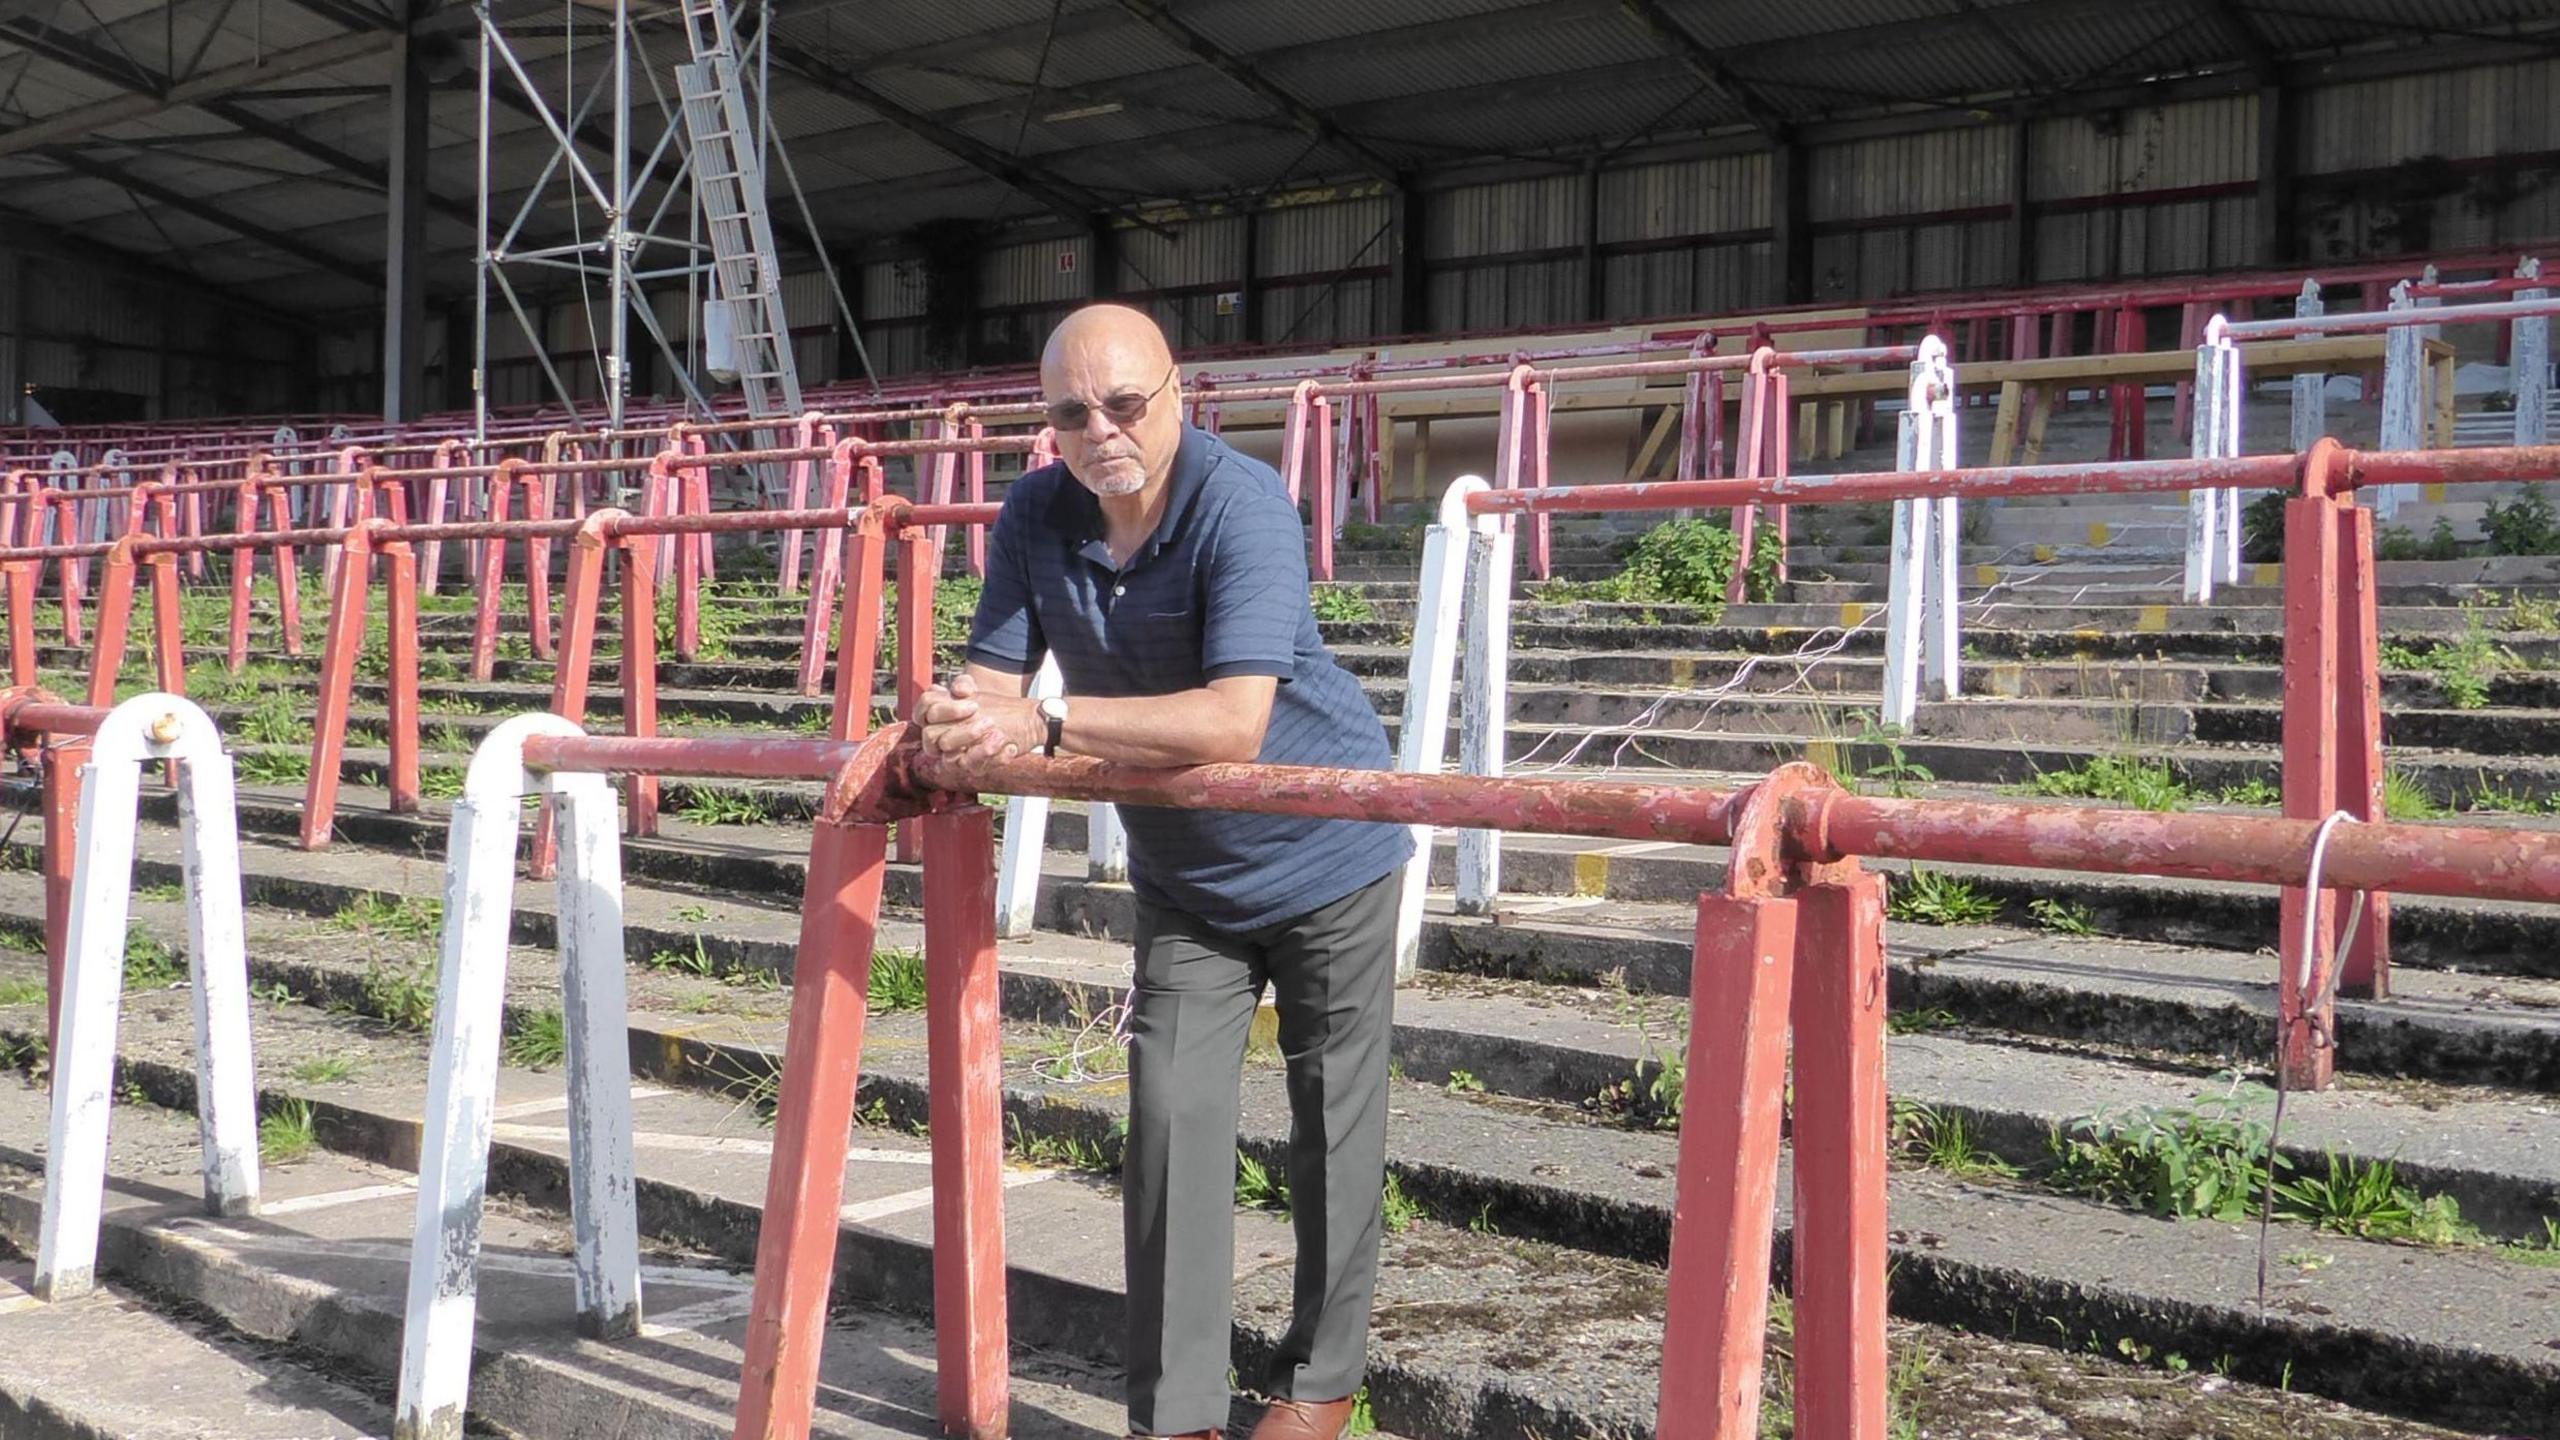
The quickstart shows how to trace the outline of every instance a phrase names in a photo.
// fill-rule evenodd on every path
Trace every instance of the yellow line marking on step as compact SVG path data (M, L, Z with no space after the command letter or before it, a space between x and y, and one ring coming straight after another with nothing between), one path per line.
M1866 603L1853 601L1841 603L1839 623L1843 628L1853 628L1861 624L1869 613L1869 607Z
M2163 633L2169 628L2168 607L2164 603L2141 606L2136 623L2137 631L2145 633Z
M544 1099L519 1102L494 1108L491 1113L492 1120L503 1121L567 1108L568 1100L565 1094ZM660 1097L673 1092L663 1087L635 1086L629 1091L629 1098L634 1101Z
M1975 566L1975 580L1978 585L1987 588L1999 584L2000 572L1996 565L1986 563Z
M2253 584L2259 587L2273 587L2281 584L2281 565L2277 563L2259 563L2253 566Z
M1609 855L1598 852L1580 852L1574 858L1573 893L1577 896L1606 896L1608 888Z
M2040 544L2033 547L2032 552L2033 561L2038 564L2049 564L2054 560L2056 552L2052 545Z
M2440 482L2424 484L2422 488L2423 499L2429 503L2444 503L2447 498L2447 484Z
M1693 688L1695 681L1696 663L1692 657L1681 656L1670 659L1670 686L1675 689Z
M928 1186L845 1205L840 1211L840 1218L844 1223L862 1224L922 1208L932 1202L933 1190ZM1001 1183L1007 1191L1054 1178L1059 1172L1052 1169L1005 1172Z
M260 1202L256 1214L260 1218L309 1213L372 1200L415 1195L415 1182L402 1181Z
M2111 533L2109 525L2105 522L2092 522L2088 527L2088 544L2093 547L2103 547L2108 543Z

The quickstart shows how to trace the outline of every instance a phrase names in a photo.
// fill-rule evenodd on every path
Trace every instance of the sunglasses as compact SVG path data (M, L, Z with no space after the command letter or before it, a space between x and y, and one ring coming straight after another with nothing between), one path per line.
M1135 423L1146 415L1151 402L1172 382L1178 370L1169 370L1164 380L1153 390L1142 394L1126 391L1117 393L1103 400L1098 407L1073 399L1048 403L1045 409L1045 417L1051 428L1061 432L1080 432L1085 429L1092 413L1097 408L1116 425L1125 426Z

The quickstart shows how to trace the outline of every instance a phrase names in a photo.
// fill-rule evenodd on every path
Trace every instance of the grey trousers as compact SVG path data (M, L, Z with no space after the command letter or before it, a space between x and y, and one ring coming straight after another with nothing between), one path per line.
M1263 1389L1276 1397L1323 1401L1352 1394L1364 1380L1367 1332L1378 1264L1392 1014L1397 871L1307 915L1242 935L1215 931L1188 914L1140 903L1136 931L1136 991L1131 1044L1131 1123L1124 1156L1124 1218L1128 1291L1126 1353L1131 1428L1140 1433L1173 1434L1223 1427L1228 1419L1240 1069L1264 983L1274 989L1292 1118L1287 1174L1296 1242L1294 1314Z

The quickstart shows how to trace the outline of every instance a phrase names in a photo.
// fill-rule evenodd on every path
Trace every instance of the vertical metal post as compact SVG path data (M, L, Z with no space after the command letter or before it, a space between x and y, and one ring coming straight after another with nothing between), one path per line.
M1857 872L1844 883L1809 886L1796 894L1797 932L1792 964L1794 1222L1792 1277L1796 1304L1795 1394L1797 1435L1884 1440L1887 1422L1886 1273L1885 886L1881 876Z
M86 736L61 736L42 746L42 799L45 815L41 857L45 903L48 986L48 1055L60 1055L60 1016L65 990L65 970L80 828L82 781L91 751L91 741Z
M607 238L610 255L609 297L611 312L608 335L609 352L605 368L608 426L617 432L625 426L625 399L629 386L627 348L631 277L630 216L630 54L632 43L627 0L614 0L612 19L613 71L613 123L612 186Z
M471 386L473 407L473 441L486 439L488 407L487 385L490 254L490 148L492 136L492 65L490 20L483 12L478 37L476 176L476 220L477 246L474 270L474 314ZM431 501L432 519L441 522L444 518L442 490L436 490ZM429 586L432 591L438 551L429 552ZM440 467L446 462L440 454L437 462Z
M2337 809L2338 758L2339 598L2337 501L2323 492L2286 501L2283 697L2283 810L2288 818L2319 823ZM2282 1039L2279 1061L2287 1084L2298 1089L2324 1089L2330 1078L2332 1051L2311 1041L2305 1008L2309 1001L2297 982L2297 969L2307 948L2315 973L2324 972L2334 951L2337 918L2336 891L2324 888L2306 901L2304 886L2287 886L2280 889L2279 1004ZM2310 465L2323 465L2326 448L2314 452Z
M939 1416L945 1436L998 1440L1007 1430L1008 1357L1002 1183L1004 1129L998 967L993 926L992 812L981 804L931 813L922 820L927 1003L928 1059L932 1157L934 1292Z
M622 671L624 730L627 736L644 737L657 733L657 660L652 546L645 538L622 543L623 620ZM628 832L636 838L657 835L661 781L655 774L628 776L626 794Z
M1443 496L1436 522L1425 531L1417 588L1415 633L1399 740L1398 771L1430 775L1443 770L1453 681L1456 677L1462 612L1468 607L1467 568L1477 534L1497 528L1496 517L1473 517L1465 510L1465 496L1490 489L1482 478L1467 475L1453 482ZM1395 951L1398 983L1409 982L1418 972L1420 936L1435 848L1435 827L1420 824L1412 828L1416 852L1402 874Z
M417 565L409 542L396 540L382 546L386 567L387 673L386 686L389 810L396 814L418 813L421 803Z
M934 671L934 603L938 554L933 550L929 528L905 523L896 530L898 561L898 614L897 717L912 721L921 693L931 684ZM897 826L897 858L903 863L918 859L920 839L915 821L906 821Z
M1657 1434L1664 1440L1733 1440L1758 1434L1788 1022L1798 940L1798 900L1701 895L1695 934L1690 1036L1676 1176Z
M2292 380L2291 447L2297 453L2308 451L2326 432L2326 374L2306 374L2295 375ZM2325 313L2322 293L2317 279L2306 279L2295 302L2294 315L2298 318L2315 317Z
M1909 729L1916 718L1920 648L1920 613L1928 576L1925 557L1935 509L1920 501L1907 499L1891 502L1891 539L1887 603L1887 630L1879 722L1890 729ZM1925 380L1915 359L1905 411L1899 416L1896 469L1908 472L1919 469L1925 409Z
M2338 533L2337 736L2339 774L2335 806L2362 823L2387 821L2380 699L2378 604L2374 546L2375 516L2363 506L2337 506ZM2338 897L2342 916L2360 900L2364 907L2350 947L2339 957L2341 991L2364 998L2381 999L2389 995L2391 902L2386 891L2345 892Z
M300 846L306 850L319 849L330 843L356 662L365 637L373 540L367 528L349 530L339 547L337 573L314 705L313 736L304 808L300 820Z
M2399 324L2386 331L2385 364L2378 448L2387 451L2403 451L2424 448L2425 393L2428 381L2424 328L2414 324ZM2378 519L2393 519L2407 499L2410 486L2387 485L2374 488L2370 503ZM2416 308L2409 283L2404 281L2392 286L2389 308L2397 312Z
M1467 775L1499 777L1505 770L1508 714L1507 678L1514 534L1512 517L1502 516L1470 532L1463 628L1464 661L1460 719L1460 769ZM1468 829L1456 834L1457 910L1465 914L1490 914L1500 891L1502 833L1494 829Z
M867 987L877 932L888 840L886 827L829 816L815 824L785 1042L767 1190L761 1222L735 1429L736 1440L797 1440L808 1435L827 1317L843 1182L867 1010Z
M1051 800L1047 795L1014 795L1006 800L1002 840L997 865L997 885L994 905L998 938L1024 938L1033 932ZM1063 680L1053 654L1044 657L1026 691L1033 701L1063 694Z
M2547 441L2550 385L2550 319L2546 316L2536 316L2513 321L2510 361L2510 391L2514 400L2514 445L2540 446ZM2518 277L2539 280L2542 267L2537 257L2525 257L2516 269ZM2516 300L2543 300L2550 292L2538 286L2517 291Z

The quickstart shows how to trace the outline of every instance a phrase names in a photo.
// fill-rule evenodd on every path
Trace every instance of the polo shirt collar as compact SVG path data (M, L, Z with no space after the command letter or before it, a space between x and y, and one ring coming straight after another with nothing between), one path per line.
M1161 551L1178 532L1205 485L1207 477L1219 462L1216 440L1186 422L1183 426L1175 460L1168 481L1168 502L1157 527L1124 568L1132 568ZM1069 471L1058 490L1051 518L1063 529L1080 538L1079 554L1107 567L1111 564L1099 498Z

